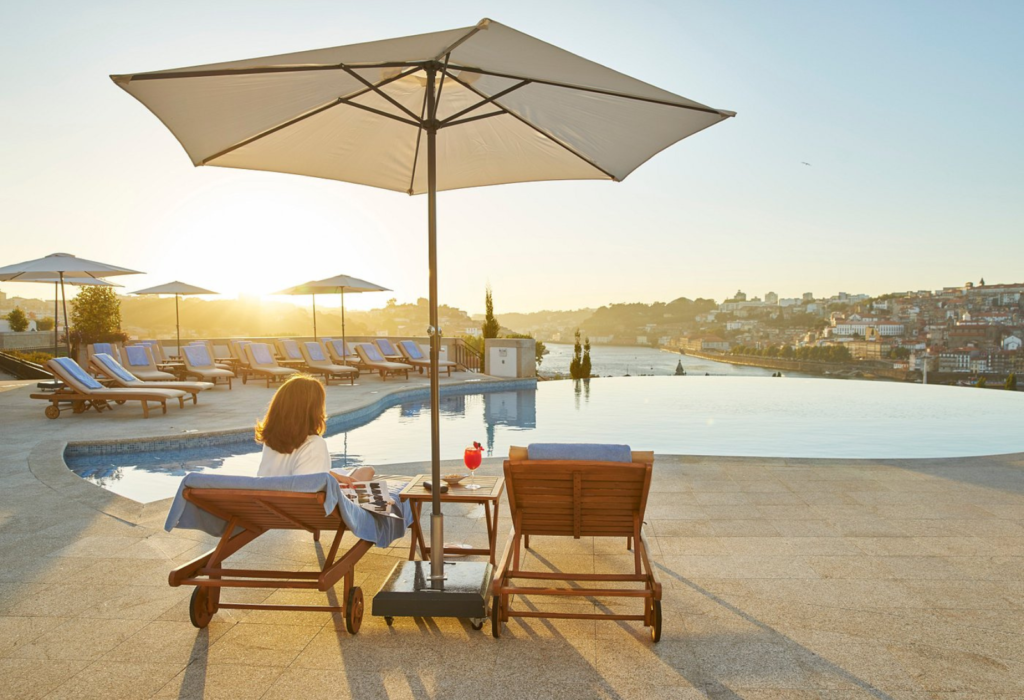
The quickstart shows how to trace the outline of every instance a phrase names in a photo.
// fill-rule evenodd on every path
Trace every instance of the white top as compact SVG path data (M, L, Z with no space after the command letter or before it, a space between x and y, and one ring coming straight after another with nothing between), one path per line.
M331 457L325 441L321 435L310 435L302 445L289 454L282 454L265 445L263 447L261 460L257 474L260 477L285 476L326 472L331 469Z

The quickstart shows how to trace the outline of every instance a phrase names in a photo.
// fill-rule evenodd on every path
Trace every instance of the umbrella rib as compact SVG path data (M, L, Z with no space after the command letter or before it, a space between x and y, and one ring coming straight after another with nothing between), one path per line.
M466 118L452 122L447 122L442 125L442 127L452 127L476 121L506 114L509 114L508 110L502 109L484 114Z
M111 79L116 83L123 86L135 81L213 77L303 72L341 70L348 68L387 68L421 66L424 61L407 61L403 62L385 62L367 63L288 66L268 66L248 68L236 68L214 69L199 71L171 71L167 72L118 75L110 75Z
M620 181L617 177L574 149L563 141L548 133L514 112L509 110L495 100L493 104L502 109L508 114L530 128L539 133L570 153L605 175L610 179L614 181ZM480 92L464 81L460 80L459 77L453 75L450 77L461 85L486 100L487 96Z
M458 47L474 36L478 32L486 26L484 22L480 22L472 28L462 37L458 39L436 55L434 60L439 62L442 56L449 56Z
M415 174L418 166L418 158L423 131L422 127L416 130L416 141L410 179L410 185L407 194L412 195L414 191ZM421 109L420 122L422 124L426 113L427 99L426 91L424 91L424 97Z
M345 72L353 77L357 80L365 85L369 90L374 92L409 116L412 119L417 119L416 115L410 110L389 95L383 92L380 87L375 85L348 67L344 67Z
M504 90L476 104L466 108L448 117L440 122L440 126L447 126L453 123L463 123L455 121L460 117L496 100L507 94L527 85L532 81L524 80L519 83Z
M651 103L660 105L730 117L735 115L735 113L703 106L683 105L665 100L661 100L622 93L614 91L569 84L537 78L526 78L522 76L500 73L472 67L454 66L451 69L495 77L518 80L529 80L535 83L574 90Z
M274 133L325 111L340 104L344 104L376 113L383 116L416 126L417 124L394 115L363 105L348 101L359 97L371 91L372 86L358 91L347 98L340 97L333 101L312 109L266 130L234 144L202 160L203 166L208 163ZM404 71L377 84L377 88L417 72L420 68L415 68L411 70Z

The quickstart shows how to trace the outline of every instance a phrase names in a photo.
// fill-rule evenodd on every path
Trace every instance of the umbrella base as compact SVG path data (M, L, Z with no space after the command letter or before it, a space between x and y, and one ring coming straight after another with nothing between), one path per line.
M455 617L482 620L488 616L487 605L488 595L493 574L493 566L488 562L445 562L445 576L444 587L440 589L430 587L430 561L406 561L396 565L374 598L372 605L372 615L388 618L399 617Z

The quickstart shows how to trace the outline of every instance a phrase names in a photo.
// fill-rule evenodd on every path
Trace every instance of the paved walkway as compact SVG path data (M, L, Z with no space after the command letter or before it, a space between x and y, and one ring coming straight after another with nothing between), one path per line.
M341 621L321 613L220 611L208 629L199 632L188 623L188 590L166 586L168 569L208 549L209 539L189 532L163 533L160 512L121 507L94 488L54 469L53 459L67 439L179 434L196 426L224 429L251 425L271 394L254 386L203 396L198 406L145 420L129 405L109 417L89 414L47 421L25 385L0 388L0 697L95 698L394 698L453 697L546 698L885 699L1024 697L1024 455L952 460L854 461L658 457L647 519L652 552L665 591L663 640L654 645L637 622L513 620L500 641L452 619L398 619L392 629L368 614L358 636L348 636ZM534 538L531 562L540 569L620 571L632 561L619 542ZM306 536L274 532L245 550L238 563L315 568L322 553ZM405 556L407 541L368 554L358 568L358 582L369 600L393 564ZM483 544L485 530L481 511L447 507L448 538ZM333 409L364 402L398 385L371 381L329 389ZM286 591L227 593L226 598L273 601L323 601L325 596ZM619 604L600 598L573 602L582 609L612 609Z

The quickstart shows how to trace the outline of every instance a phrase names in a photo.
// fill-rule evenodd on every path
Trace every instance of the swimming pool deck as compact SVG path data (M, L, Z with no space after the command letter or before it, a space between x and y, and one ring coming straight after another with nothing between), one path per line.
M189 588L169 588L168 570L210 548L210 538L193 532L161 530L166 503L133 507L68 473L58 459L67 440L117 439L247 427L260 415L272 393L258 384L206 393L198 405L142 420L140 408L125 405L110 415L65 415L53 422L42 417L43 402L28 400L29 384L0 383L0 697L95 698L402 698L406 697L828 699L1019 698L1024 696L1024 454L939 460L810 460L658 456L646 521L654 562L665 591L663 641L653 645L639 623L579 620L513 619L499 641L454 619L398 619L392 629L367 613L358 636L347 635L343 623L326 614L221 610L207 630L197 631L188 621ZM598 572L627 570L632 560L622 542L534 538L530 562L541 568ZM318 552L306 534L272 533L234 558L255 566L318 568ZM371 550L356 571L368 600L408 547L406 539L385 550ZM332 386L328 392L331 412L368 403L406 383L363 379L358 387ZM483 545L486 528L480 510L445 506L447 539ZM323 603L319 593L250 591L234 599ZM604 610L620 606L609 599L583 599L569 605ZM403 465L385 470L417 474L424 465ZM484 473L498 471L500 459L485 461Z

